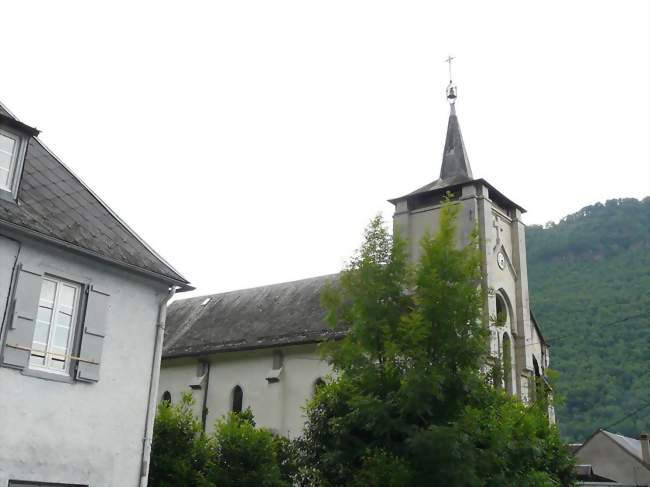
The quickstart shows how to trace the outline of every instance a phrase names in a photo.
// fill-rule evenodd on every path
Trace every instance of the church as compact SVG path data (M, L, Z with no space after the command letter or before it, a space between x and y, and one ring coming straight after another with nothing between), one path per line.
M240 411L250 406L258 425L292 438L301 434L305 420L302 408L320 382L331 372L330 365L319 356L318 345L322 341L340 338L344 332L334 331L326 325L319 295L325 283L336 279L338 275L326 275L302 280L179 300L169 305L159 385L159 400L179 401L183 393L191 392L195 399L194 408L205 429L210 430L217 419L230 411ZM389 200L394 206L393 225L408 239L410 258L418 259L420 238L428 231L435 233L443 198L449 191L461 208L458 224L461 242L466 241L474 228L478 226L485 298L482 321L491 331L490 350L492 359L501 361L504 372L502 387L526 403L536 400L549 363L548 347L530 309L526 257L525 226L521 218L525 210L483 179L474 178L461 133L455 105L457 94L456 86L451 81L447 89L450 112L439 178L406 195Z

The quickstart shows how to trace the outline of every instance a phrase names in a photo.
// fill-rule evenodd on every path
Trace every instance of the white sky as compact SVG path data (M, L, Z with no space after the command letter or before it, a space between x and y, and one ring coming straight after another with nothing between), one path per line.
M26 1L2 3L0 100L23 121L42 129L41 139L151 245L190 279L203 294L336 272L359 244L364 225L380 210L389 221L393 207L385 202L438 178L449 107L443 95L447 81L446 55L455 55L454 77L459 89L458 113L474 175L486 179L527 210L528 224L556 220L587 205L613 197L643 197L650 194L650 2L644 0L512 2L252 1L224 2L150 2Z

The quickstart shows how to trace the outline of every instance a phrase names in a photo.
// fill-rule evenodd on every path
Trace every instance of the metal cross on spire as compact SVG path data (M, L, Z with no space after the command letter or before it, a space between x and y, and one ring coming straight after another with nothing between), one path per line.
M449 55L447 59L445 59L445 62L447 62L449 66L449 74L450 84L452 81L452 77L451 62L456 58Z

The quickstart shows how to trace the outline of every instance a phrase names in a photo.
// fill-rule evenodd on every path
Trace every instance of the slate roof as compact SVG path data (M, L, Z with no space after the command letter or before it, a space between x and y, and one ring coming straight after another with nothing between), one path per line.
M394 204L405 199L428 194L444 194L448 191L456 192L460 191L459 187L467 184L478 183L487 186L490 192L490 197L502 205L519 209L523 213L525 209L512 201L483 179L474 179L464 143L454 104L451 105L444 150L439 178L403 196L388 200Z
M642 450L640 441L636 439L617 434L602 430L602 433L608 437L616 443L622 448L629 453L638 459L643 461Z
M472 173L455 109L455 105L452 104L449 118L445 144L443 155L443 161L441 166L440 179L446 179L462 177L471 180L472 178Z
M85 254L89 255L179 286L183 289L192 289L187 280L152 249L116 215L37 138L32 135L28 143L22 176L18 192L18 203L0 199L0 225L17 230ZM16 118L0 103L0 124L15 124Z
M320 293L326 283L337 280L337 273L296 281L174 301L168 308L163 354L164 358L201 355L212 353L253 349L276 346L319 342L326 339L342 336L344 332L330 330L324 320L325 314L320 304Z

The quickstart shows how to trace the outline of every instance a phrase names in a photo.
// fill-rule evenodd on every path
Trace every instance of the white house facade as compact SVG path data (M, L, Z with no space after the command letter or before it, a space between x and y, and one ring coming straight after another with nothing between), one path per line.
M37 131L19 121L0 104L0 349L0 487L29 486L140 486L146 484L155 398L166 304L175 290L191 289L187 281L153 251L39 141Z

